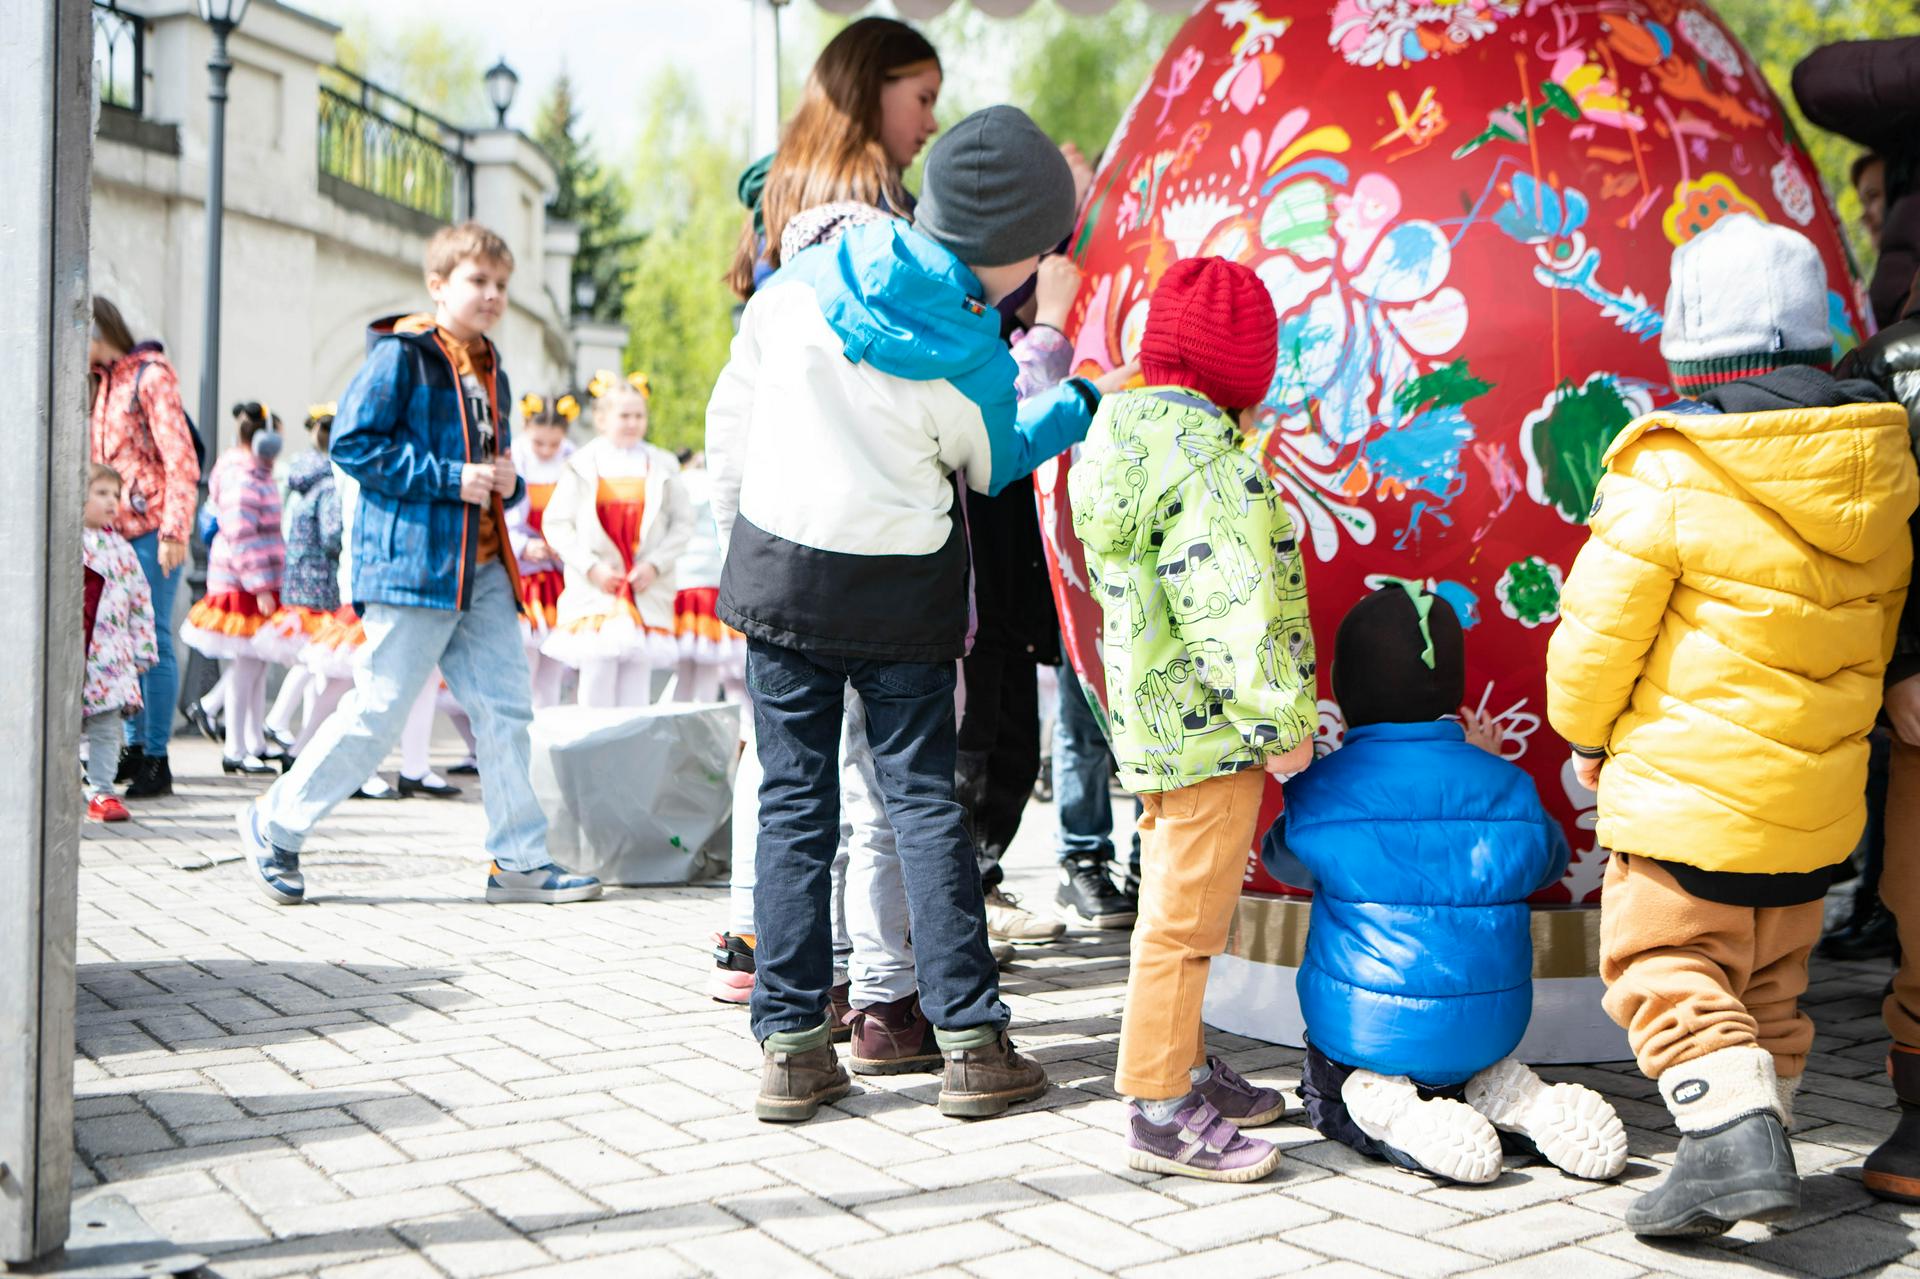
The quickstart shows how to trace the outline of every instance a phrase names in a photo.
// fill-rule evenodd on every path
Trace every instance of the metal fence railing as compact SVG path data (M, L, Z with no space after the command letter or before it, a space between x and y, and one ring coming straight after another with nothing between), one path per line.
M110 0L93 0L92 13L95 75L101 104L123 108L138 114L144 110L145 48L145 21L140 16L120 9Z
M451 123L343 69L322 68L317 129L319 172L444 222L471 215L472 163L465 153L470 134Z

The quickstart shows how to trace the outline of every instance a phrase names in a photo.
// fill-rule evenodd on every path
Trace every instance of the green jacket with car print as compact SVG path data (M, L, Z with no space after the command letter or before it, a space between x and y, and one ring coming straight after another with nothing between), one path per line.
M1104 611L1103 653L1110 735L1122 782L1135 793L1166 791L1254 767L1312 737L1317 723L1314 644L1309 625L1304 571L1291 520L1261 465L1244 450L1236 423L1205 398L1183 388L1160 387L1106 396L1068 477L1074 527L1085 548L1090 584Z

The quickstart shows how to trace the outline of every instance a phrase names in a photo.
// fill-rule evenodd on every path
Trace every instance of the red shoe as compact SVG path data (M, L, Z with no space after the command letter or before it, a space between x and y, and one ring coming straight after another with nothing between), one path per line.
M130 821L130 813L118 797L110 794L97 794L88 799L87 818L92 821L112 823Z

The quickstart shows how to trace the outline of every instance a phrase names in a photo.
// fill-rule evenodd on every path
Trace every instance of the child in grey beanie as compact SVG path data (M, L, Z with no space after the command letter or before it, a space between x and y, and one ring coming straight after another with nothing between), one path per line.
M1018 108L999 104L972 113L942 135L927 154L922 194L915 213L915 225L969 266L1002 266L1037 257L1060 242L1073 225L1075 196L1072 173L1059 147Z

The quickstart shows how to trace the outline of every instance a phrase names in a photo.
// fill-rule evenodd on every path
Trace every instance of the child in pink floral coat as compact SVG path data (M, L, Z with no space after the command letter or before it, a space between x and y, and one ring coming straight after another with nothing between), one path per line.
M156 631L149 588L130 543L113 528L122 490L121 476L110 466L95 464L91 467L83 515L83 558L86 586L85 601L86 665L82 695L83 725L89 752L87 766L88 818L97 821L125 821L130 815L113 788L124 732L124 720L142 707L140 676L157 661Z

